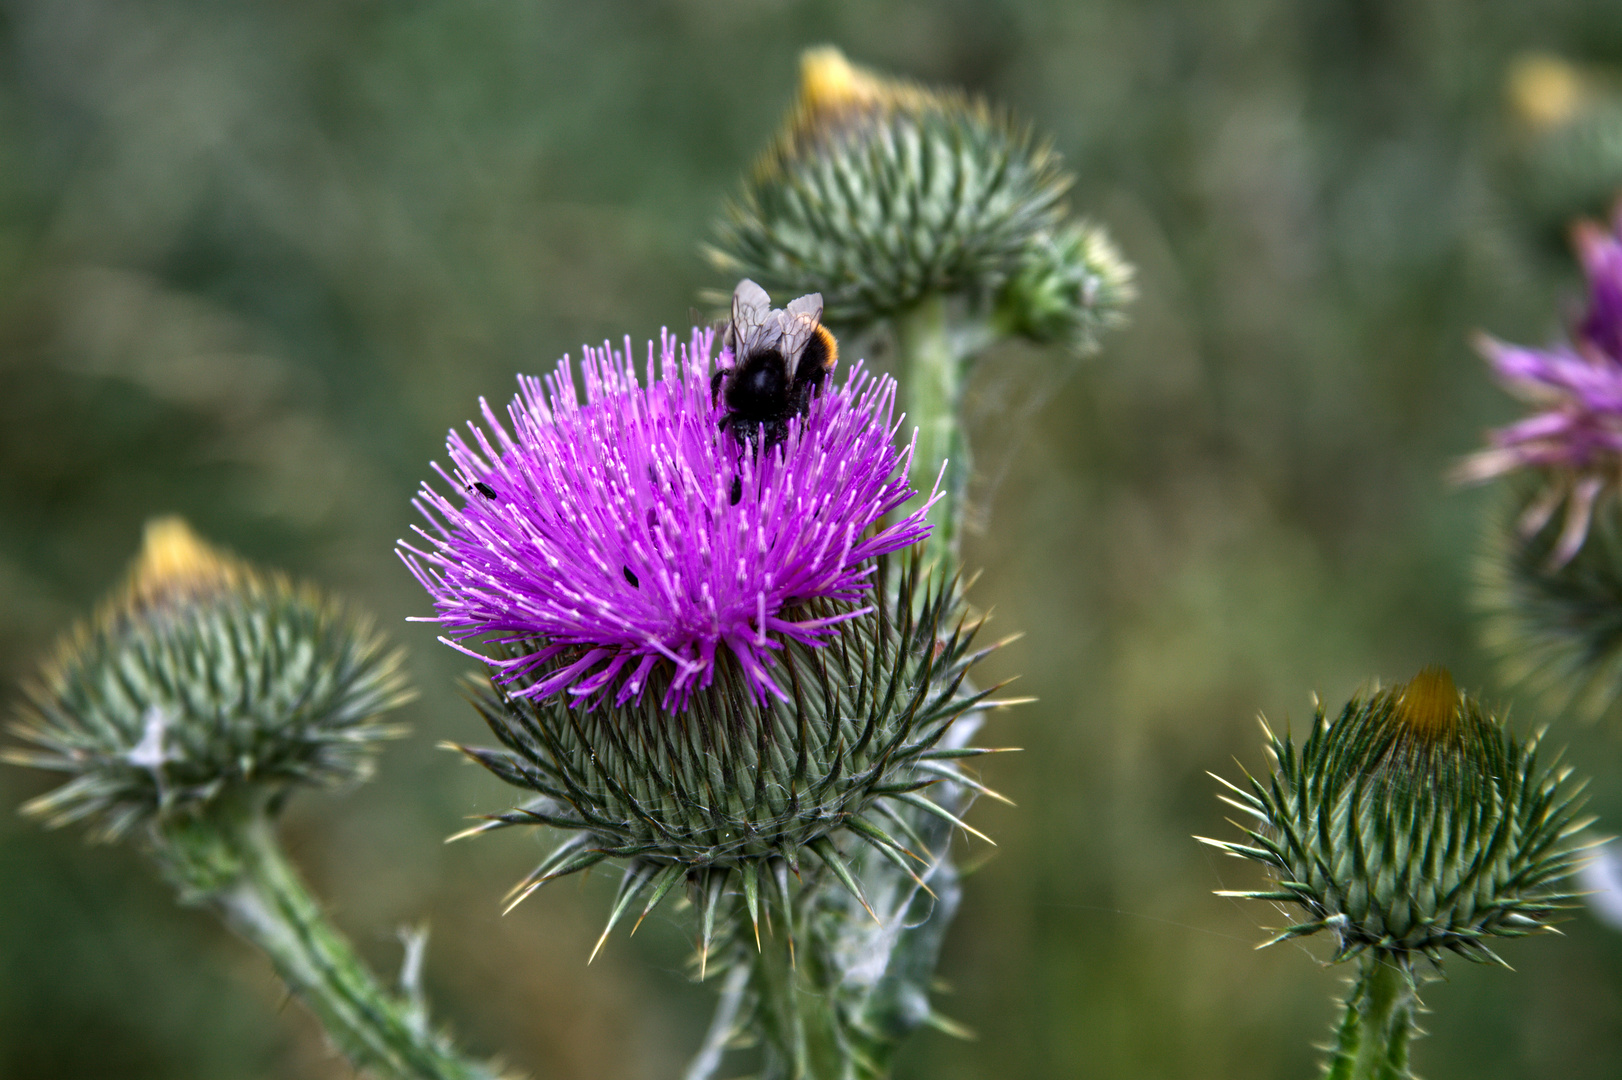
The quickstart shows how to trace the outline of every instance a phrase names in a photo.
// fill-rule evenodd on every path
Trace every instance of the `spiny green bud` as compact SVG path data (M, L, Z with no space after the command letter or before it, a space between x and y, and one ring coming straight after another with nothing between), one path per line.
M567 696L517 697L512 684L495 681L477 686L476 705L503 748L462 750L509 784L535 792L537 797L460 835L514 825L549 825L565 831L567 837L510 893L514 905L545 882L612 858L626 861L625 874L602 939L635 902L645 914L684 881L702 917L705 958L722 912L722 930L736 933L726 916L743 905L758 940L761 907L777 911L783 928L795 925L791 880L820 867L866 905L852 868L852 844L866 845L914 879L935 859L906 817L908 807L963 825L952 813L921 792L944 779L979 787L958 768L959 760L990 751L939 746L948 728L967 713L987 707L990 691L968 692L965 674L989 650L971 647L978 624L966 622L954 584L926 585L914 555L899 575L881 558L862 614L842 623L837 640L817 648L787 640L770 672L788 698L755 694L730 651L717 651L715 679L675 711L661 707L662 684L633 702L573 707ZM803 614L820 619L844 615L851 605L816 599ZM539 681L551 673L544 668L524 677Z
M13 732L39 749L9 749L7 761L68 773L72 779L22 808L53 826L89 819L101 838L114 839L142 822L201 809L226 792L254 784L274 792L294 783L329 784L367 777L374 742L400 733L376 718L410 699L399 652L386 652L381 636L308 585L294 587L282 574L266 574L202 542L182 520L168 517L148 523L143 548L124 587L90 620L72 629L25 692Z
M1134 296L1132 267L1125 262L1102 229L1086 222L1066 222L1052 235L1033 238L1017 271L998 296L998 314L1009 332L1040 342L1057 342L1081 356L1096 350L1100 333L1124 322L1123 308Z
M1226 802L1256 819L1245 844L1203 839L1206 844L1265 865L1277 879L1273 890L1219 894L1297 904L1308 917L1278 934L1267 945L1328 929L1338 939L1334 959L1343 960L1370 949L1406 966L1419 954L1439 964L1444 951L1502 963L1487 943L1493 937L1516 937L1547 929L1547 919L1573 898L1563 887L1588 845L1574 838L1590 821L1577 819L1581 786L1566 784L1569 769L1541 769L1536 760L1536 739L1520 742L1474 700L1460 694L1447 671L1431 666L1406 684L1354 697L1331 724L1319 705L1312 731L1301 746L1264 728L1276 765L1266 782L1247 775L1245 789L1229 784Z
M1505 680L1537 693L1552 710L1570 709L1591 720L1615 712L1622 701L1622 551L1622 518L1616 497L1607 495L1597 501L1582 545L1568 559L1558 560L1554 554L1566 527L1552 502L1559 490L1552 487L1537 491L1527 488L1493 521L1478 568L1478 602L1485 616L1485 644L1499 658Z
M834 48L818 48L803 54L800 100L784 129L727 211L709 256L730 281L750 277L775 294L822 293L826 322L856 330L932 296L963 296L986 306L1025 271L1037 285L1052 284L1041 300L1019 300L1013 306L1037 313L1029 324L1070 339L1069 324L1104 317L1086 312L1125 299L1124 265L1096 229L1079 245L1074 230L1066 232L1063 196L1073 179L1061 169L1057 155L1026 128L977 99L885 78L853 66ZM1084 261L1086 265L1037 269L1058 255L1058 263ZM1047 309L1060 300L1074 309L1061 315Z

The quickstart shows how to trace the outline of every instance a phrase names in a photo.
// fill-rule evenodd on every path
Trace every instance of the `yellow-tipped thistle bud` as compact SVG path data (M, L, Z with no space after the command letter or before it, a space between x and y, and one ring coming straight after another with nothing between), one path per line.
M1354 697L1332 723L1319 706L1312 731L1299 747L1288 737L1266 732L1276 767L1266 780L1248 776L1245 787L1229 786L1228 803L1256 819L1243 827L1249 842L1203 841L1226 852L1264 864L1277 879L1273 889L1228 894L1298 905L1307 917L1279 934L1274 942L1327 930L1337 938L1337 961L1371 950L1405 967L1420 955L1439 963L1446 951L1474 960L1498 960L1488 941L1538 932L1573 898L1564 885L1588 846L1575 835L1590 822L1578 819L1581 786L1565 784L1570 770L1538 766L1535 739L1521 742L1475 700L1459 693L1447 670L1431 666L1404 684Z
M960 297L1003 316L1011 331L1089 351L1096 331L1109 323L1130 294L1130 270L1098 228L1069 221L1062 197L1072 182L1053 150L1008 116L961 92L933 89L876 74L851 64L836 48L809 49L802 58L801 95L786 124L721 221L710 260L733 280L744 276L786 296L818 291L823 297L827 322L856 330L934 297Z
M399 732L376 719L410 697L397 652L386 652L381 636L310 586L295 586L280 574L266 574L205 543L178 517L149 522L143 548L125 584L94 617L65 635L54 656L28 685L13 731L35 748L7 751L6 761L68 773L72 779L23 807L52 825L90 819L97 834L109 840L154 817L201 808L224 793L250 785L275 789L298 783L327 784L368 776L374 742Z

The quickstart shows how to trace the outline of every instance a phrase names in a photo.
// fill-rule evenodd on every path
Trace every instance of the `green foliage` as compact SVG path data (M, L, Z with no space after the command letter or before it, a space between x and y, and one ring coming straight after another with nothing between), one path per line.
M1565 783L1570 770L1538 767L1535 738L1522 743L1472 698L1459 696L1445 672L1429 668L1407 684L1354 697L1331 724L1319 706L1312 730L1302 745L1266 731L1275 769L1265 781L1247 775L1246 788L1227 785L1233 797L1224 800L1256 819L1254 827L1242 826L1250 842L1203 841L1225 852L1263 864L1277 878L1274 889L1224 894L1295 904L1308 918L1278 934L1273 943L1328 930L1335 936L1337 962L1370 951L1406 966L1419 954L1440 965L1444 951L1477 961L1500 961L1487 942L1494 937L1519 937L1547 929L1548 919L1575 898L1562 887L1588 846L1573 837L1590 822L1577 819L1581 790Z

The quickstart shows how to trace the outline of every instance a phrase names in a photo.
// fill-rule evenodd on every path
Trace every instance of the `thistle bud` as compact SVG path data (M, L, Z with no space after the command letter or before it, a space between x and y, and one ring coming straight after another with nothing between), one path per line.
M1248 776L1245 788L1228 784L1226 802L1255 819L1244 843L1200 839L1225 852L1263 864L1277 878L1273 889L1228 895L1296 904L1306 915L1267 944L1328 930L1336 937L1337 962L1371 950L1408 968L1420 954L1438 964L1445 952L1502 963L1489 945L1490 939L1523 936L1546 929L1551 915L1570 905L1565 879L1575 871L1587 846L1574 836L1590 822L1577 819L1581 786L1565 784L1570 770L1539 767L1535 739L1521 742L1473 699L1460 694L1446 670L1431 666L1403 685L1354 697L1332 723L1319 705L1312 731L1298 748L1287 733L1281 738L1264 727L1276 768L1265 781Z
M1019 326L1074 341L1086 339L1076 328L1099 318L1126 298L1130 274L1100 230L1067 225L1063 194L1072 182L1053 150L1007 116L959 92L929 89L854 67L833 47L804 53L800 97L783 130L726 212L709 257L729 277L751 277L772 291L822 293L829 322L855 329L914 306L930 296L962 296L989 307L1010 305L1031 315ZM1010 288L1037 287L1039 296L1002 296Z
M92 820L96 835L111 840L146 821L202 809L227 792L252 786L273 793L295 784L327 785L367 777L376 741L400 733L377 718L410 698L398 651L390 653L366 620L352 617L309 585L295 586L280 574L266 574L205 543L178 517L152 520L126 585L93 618L65 635L52 659L28 686L13 731L37 749L10 749L5 760L70 774L70 781L25 805L24 811L53 825Z
M1100 227L1083 222L1065 222L1052 235L1033 238L1018 269L998 297L998 315L1009 331L1037 342L1057 342L1080 356L1096 350L1100 333L1124 322L1123 306L1133 298L1133 271Z

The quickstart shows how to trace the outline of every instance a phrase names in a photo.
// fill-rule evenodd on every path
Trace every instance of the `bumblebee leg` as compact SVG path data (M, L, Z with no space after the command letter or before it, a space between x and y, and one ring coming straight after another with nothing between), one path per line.
M717 403L720 387L723 379L726 373L726 369L720 368L713 373L710 382L710 389L712 402L712 406Z

